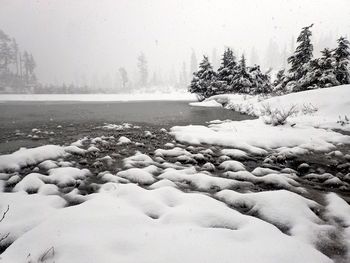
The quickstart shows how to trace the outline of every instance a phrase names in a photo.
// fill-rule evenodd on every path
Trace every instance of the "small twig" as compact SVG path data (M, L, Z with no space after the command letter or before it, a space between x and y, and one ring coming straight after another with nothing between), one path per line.
M44 262L44 260L47 260L45 259L48 254L52 251L52 258L55 254L55 251L53 246L49 248L40 258L40 262Z
M6 239L9 235L11 233L8 233L6 234L0 238L0 243Z
M3 214L1 220L0 218L0 222L2 222L9 210L9 205L7 205L7 209L6 210Z

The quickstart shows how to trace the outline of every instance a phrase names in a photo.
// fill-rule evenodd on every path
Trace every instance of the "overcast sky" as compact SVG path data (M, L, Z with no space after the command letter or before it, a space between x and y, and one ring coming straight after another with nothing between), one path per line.
M113 75L119 67L124 66L130 71L136 70L136 57L142 50L148 59L150 70L167 72L172 68L179 68L184 60L188 66L191 48L195 49L198 57L203 53L210 54L214 46L219 50L227 46L232 46L237 50L249 52L252 46L256 46L258 51L263 51L270 39L274 39L281 47L290 43L292 35L297 36L301 27L314 23L313 32L316 38L331 32L337 35L350 35L350 0L113 0L0 0L0 28L8 34L16 38L21 48L32 52L38 63L37 74L43 82L70 82L83 75L89 78L97 74L101 76L108 74Z

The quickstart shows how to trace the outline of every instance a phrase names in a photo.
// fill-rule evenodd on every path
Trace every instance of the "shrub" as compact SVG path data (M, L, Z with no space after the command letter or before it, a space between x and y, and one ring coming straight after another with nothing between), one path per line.
M279 108L272 109L270 104L263 104L262 106L261 113L264 117L265 115L264 122L266 124L268 124L273 126L277 126L286 124L288 117L296 115L298 112L296 105L292 105L289 109L277 109Z

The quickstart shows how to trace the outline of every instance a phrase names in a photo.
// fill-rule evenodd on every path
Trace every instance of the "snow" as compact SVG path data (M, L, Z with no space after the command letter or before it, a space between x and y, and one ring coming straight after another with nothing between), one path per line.
M320 224L323 221L312 211L320 206L316 202L312 201L292 192L284 190L260 192L258 193L247 193L243 194L228 190L223 190L217 194L219 199L233 206L246 206L250 213L258 213L260 217L277 226L287 228L290 233L306 243L310 243L315 244L321 237L323 231L330 230L331 226L324 226Z
M199 190L208 191L215 189L226 189L240 185L241 183L237 181L229 179L211 176L207 174L203 173L197 173L194 169L190 168L179 171L172 168L168 168L163 171L164 172L157 177L163 179L167 179L174 182L184 183L184 182L190 185L195 187Z
M178 141L193 144L211 144L235 148L257 155L263 155L268 154L266 150L275 149L282 147L287 147L291 148L297 146L302 149L323 152L334 150L336 144L343 143L350 143L350 136L346 136L333 131L306 126L297 126L293 127L287 126L274 126L266 125L261 118L256 120L236 121L230 121L217 124L210 124L206 126L197 125L177 126L171 128L171 134L175 136Z
M238 159L244 159L248 157L247 153L241 150L235 149L223 149L222 151L221 149L221 154L226 155L233 158Z
M131 168L137 166L149 166L147 165L153 164L153 162L152 158L145 154L143 154L140 152L136 152L135 155L132 156L124 159L123 162L125 168Z
M86 176L90 175L90 171L86 169L80 169L73 167L61 167L49 170L49 175L45 177L44 178L45 181L56 184L61 187L63 187L69 185L73 185L80 179L84 179L87 177Z
M85 155L86 151L86 150L83 149L78 147L79 146L71 145L64 148L64 150L68 153L80 155Z
M224 169L226 171L244 171L245 169L244 165L241 162L232 160L228 160L223 162L219 165L219 168Z
M155 180L151 173L144 169L146 169L147 168L142 169L138 168L130 168L130 169L123 171L117 173L117 176L127 179L135 183L144 184L151 184L155 182Z
M233 258L238 262L287 262L296 262L325 263L333 262L310 245L282 233L274 226L256 218L240 214L218 201L207 196L193 193L183 193L171 187L162 187L156 190L148 191L134 185L122 185L109 183L101 189L101 193L90 196L89 200L80 205L64 208L55 212L48 218L19 238L2 254L2 260L9 263L22 261L26 259L30 250L30 259L36 262L50 247L54 247L55 253L50 255L50 260L57 262L108 262L112 261L133 262L167 262L171 263L186 262L231 262Z
M158 149L155 151L155 155L157 156L164 157L177 157L183 155L192 155L188 151L184 149L179 147L176 147L172 149Z
M205 100L207 101L199 102L194 102L190 103L191 106L195 106L208 107L222 107L222 104L221 104L215 100Z
M29 195L24 192L20 192L16 193L0 193L0 214L2 214L9 205L9 211L0 225L0 233L9 233L9 237L3 242L12 242L38 225L53 214L56 210L65 206L66 202L60 196L47 196L36 194ZM3 262L7 262L5 259Z
M132 124L127 123L123 123L119 125L117 124L106 124L100 127L101 128L107 130L113 130L120 131L133 128L137 128L137 126L133 126Z
M40 169L49 170L53 168L57 168L58 167L56 163L57 162L55 162L51 160L47 160L45 161L40 163L38 166Z
M38 147L27 149L21 149L11 154L4 155L0 155L0 171L9 170L18 170L22 168L30 165L34 165L49 159L56 159L62 157L66 155L65 149L63 147L54 145L46 145Z
M333 128L346 130L350 130L350 124L341 125L338 121L339 117L344 118L346 115L349 119L350 111L350 105L349 101L350 91L350 85L343 85L329 88L317 89L268 98L264 98L256 96L251 96L236 94L226 94L213 96L202 102L193 104L197 106L205 105L211 101L215 101L227 108L257 116L262 116L263 109L266 105L273 109L288 109L294 105L298 111L297 116L289 118L289 122L307 126L326 128Z
M235 172L229 171L225 173L225 176L232 179L237 180L248 182L250 182L254 184L258 184L261 183L265 185L269 185L274 187L278 189L285 189L292 190L298 192L305 192L304 190L299 187L298 188L299 184L294 180L290 174L269 174L262 176L256 176L253 174L249 172L245 171L241 171Z
M32 173L27 175L18 183L17 183L13 190L15 191L34 192L38 192L39 189L45 184L41 179L43 175L35 173Z
M153 101L157 100L174 101L178 100L187 101L192 101L196 100L196 96L193 94L185 92L182 93L178 92L171 93L146 93L124 94L0 94L0 102L13 101L82 101L86 102L109 101L121 101L119 102L128 101Z
M118 140L118 145L127 144L131 143L131 140L128 138L124 136L121 136Z

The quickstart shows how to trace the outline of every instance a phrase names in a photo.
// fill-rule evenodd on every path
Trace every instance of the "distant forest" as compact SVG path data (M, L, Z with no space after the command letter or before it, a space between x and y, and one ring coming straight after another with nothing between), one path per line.
M134 91L143 92L183 90L187 89L202 99L216 94L231 93L262 94L271 93L279 94L317 88L327 87L350 83L350 58L349 41L343 37L338 38L337 42L331 43L329 39L320 41L324 44L338 46L334 49L326 48L320 52L321 56L314 59L314 46L311 40L312 32L312 25L303 28L297 39L291 42L291 51L287 51L286 47L280 52L277 43L271 40L267 46L266 59L262 60L260 65L259 54L253 47L248 61L242 50L240 58L232 47L226 47L220 63L215 47L210 57L204 56L198 67L196 52L192 49L189 63L183 62L178 70L172 69L166 74L149 70L147 58L142 51L137 57L136 70L131 76L125 67L117 67L113 78L108 75L102 78L96 75L89 83L85 76L83 80L68 84L49 84L43 85L37 78L35 70L37 65L34 56L28 51L20 49L15 39L0 30L0 93L126 93ZM277 72L279 67L284 67ZM316 47L317 51L320 43Z

